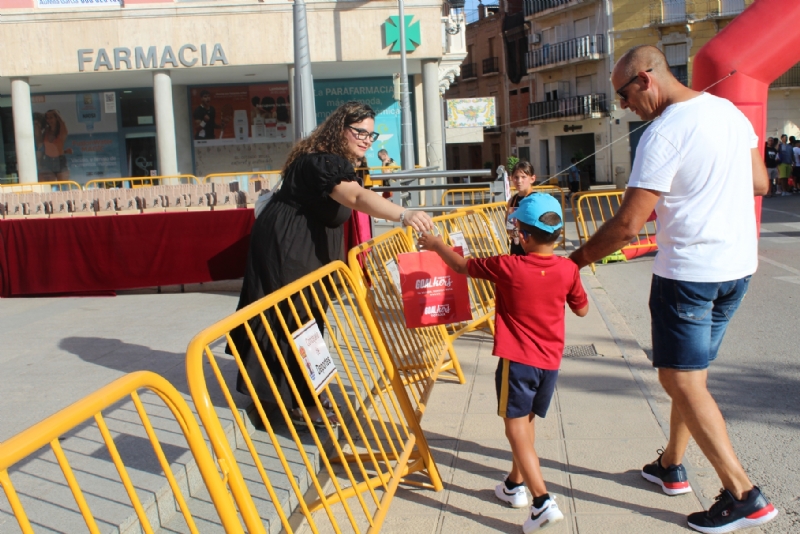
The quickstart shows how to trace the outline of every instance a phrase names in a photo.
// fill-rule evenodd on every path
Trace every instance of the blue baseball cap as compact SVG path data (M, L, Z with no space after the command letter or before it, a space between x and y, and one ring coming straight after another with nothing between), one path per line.
M561 205L552 195L540 193L533 193L523 198L514 212L509 215L509 220L517 219L526 224L551 233L560 230L563 226L563 216ZM560 216L562 220L558 225L549 225L544 223L539 220L544 214L549 212L554 212Z

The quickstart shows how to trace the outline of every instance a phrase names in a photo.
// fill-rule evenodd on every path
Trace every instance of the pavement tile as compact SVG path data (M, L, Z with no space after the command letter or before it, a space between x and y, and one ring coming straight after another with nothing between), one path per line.
M565 443L570 472L599 471L609 473L625 472L634 469L639 469L646 464L651 462L658 456L656 451L667 443L665 438L638 438L634 439L610 439L606 440L588 439L566 439Z
M476 473L487 471L495 471L499 470L507 472L510 468L512 460L511 450L507 440L494 440L460 441L458 454L455 464L455 469ZM556 440L549 440L537 439L535 445L536 450L542 466L557 469L564 469L560 442Z
M685 533L689 530L686 526L686 516L678 513L662 513L644 514L637 513L633 514L577 514L576 519L579 534L608 534L657 532L660 534ZM753 533L749 529L747 533Z
M625 360L621 358L590 357L588 358L566 358L562 360L557 387L561 391L609 391L622 390L637 387L635 381Z
M582 438L603 439L619 437L663 438L663 433L639 388L602 393L586 391L559 391L559 400L561 405L564 436L568 439L578 439ZM601 409L597 403L602 403Z
M638 468L620 473L589 472L569 474L569 478L573 489L573 496L577 514L592 513L603 513L614 514L627 513L650 514L672 511L677 513L688 514L701 509L699 502L693 494L688 494L672 497L665 495L659 487L643 479Z

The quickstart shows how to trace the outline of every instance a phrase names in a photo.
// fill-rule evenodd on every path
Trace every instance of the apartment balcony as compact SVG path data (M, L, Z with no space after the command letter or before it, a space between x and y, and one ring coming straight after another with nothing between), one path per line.
M744 0L655 0L650 3L650 24L655 27L685 24L691 24L705 20L717 21L723 19L732 19L745 10Z
M477 79L477 67L476 63L461 64L461 80L464 81L470 80Z
M499 73L499 61L498 57L491 57L483 60L482 63L482 72L483 76L491 75L495 75Z
M605 40L603 35L595 35L585 36L553 44L546 44L539 48L527 53L527 67L528 73L538 72L560 67L566 65L587 62L601 59L605 53Z
M597 0L524 0L523 6L525 17L534 19L541 18L571 10L575 8Z
M594 119L604 117L607 113L606 94L592 94L581 96L569 97L561 99L534 103L529 104L529 124L570 120Z
M484 127L484 135L498 135L502 133L501 125L502 121L500 116L496 116L496 122L497 126Z
M776 89L800 88L800 63L790 68L790 69L770 84L769 89Z

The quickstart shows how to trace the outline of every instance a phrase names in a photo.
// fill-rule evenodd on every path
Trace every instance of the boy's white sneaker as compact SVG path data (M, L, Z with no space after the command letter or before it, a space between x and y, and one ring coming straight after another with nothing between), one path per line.
M530 501L524 484L511 490L508 489L503 481L495 487L495 494L498 499L508 504L513 508L522 508L530 505Z
M559 509L555 501L555 497L552 496L545 501L542 507L538 509L531 505L528 519L524 522L523 529L524 534L529 534L532 532L548 527L555 523L564 519L564 515Z

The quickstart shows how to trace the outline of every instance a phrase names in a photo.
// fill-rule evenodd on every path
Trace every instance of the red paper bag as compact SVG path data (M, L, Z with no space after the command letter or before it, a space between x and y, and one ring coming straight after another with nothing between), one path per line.
M408 328L455 323L472 319L466 275L461 275L450 269L435 252L424 251L400 254L397 258L406 324ZM461 255L461 248L457 247L453 249Z

